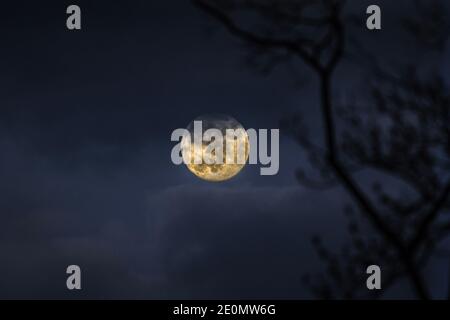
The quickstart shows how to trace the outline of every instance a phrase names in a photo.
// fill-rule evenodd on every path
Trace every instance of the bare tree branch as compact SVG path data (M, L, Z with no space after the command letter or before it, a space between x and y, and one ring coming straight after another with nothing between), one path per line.
M418 247L425 236L430 226L435 220L443 206L445 205L448 198L450 194L450 181L444 189L441 194L434 203L427 214L425 216L422 222L419 224L419 228L414 239L413 239L409 245L409 250L414 250Z
M264 37L243 29L236 25L232 19L225 14L219 9L205 1L199 0L193 0L193 3L199 8L223 24L231 34L245 41L261 46L288 50L297 54L310 66L316 70L320 70L322 68L318 61L298 44L291 41ZM302 41L306 41L304 38Z
M428 299L429 294L421 274L422 269L442 235L450 231L447 225L437 225L440 213L450 206L450 181L443 181L450 168L450 99L443 80L438 77L422 82L412 68L398 78L382 70L380 61L370 54L373 78L378 80L378 87L373 88L371 99L374 103L376 113L369 124L363 124L353 110L348 118L336 117L339 113L333 100L333 80L335 71L343 57L347 36L342 17L342 0L320 1L238 1L223 7L223 1L192 0L197 7L219 22L234 36L262 52L275 55L282 51L284 58L290 56L299 58L314 71L319 81L319 94L324 137L324 148L320 148L294 130L294 135L312 159L313 165L321 174L321 180L312 179L300 170L297 174L299 180L310 187L321 188L332 186L339 182L353 199L363 217L375 231L380 242L371 247L376 254L371 257L364 256L363 242L358 236L352 235L353 246L358 250L353 254L344 254L351 264L366 264L376 258L390 266L387 277L391 283L406 274L419 298ZM372 196L354 177L352 166L373 169L396 178L410 188L408 196L401 199L377 187ZM356 276L352 266L336 265L338 259L322 246L315 244L319 255L326 262L332 282L342 285L344 297L352 298L360 280L360 274ZM274 27L265 26L263 33L244 28L230 11L230 7L255 12ZM325 297L331 298L335 295L332 284L323 280L310 288ZM309 6L321 6L323 13L318 17L305 15L303 9ZM336 122L342 119L348 126L342 133L345 143L340 142ZM412 19L403 22L409 30L420 30L421 24ZM306 27L316 29L319 35L309 37L301 30ZM431 6L430 14L439 18L440 24L445 15ZM436 42L441 46L445 41L445 35L440 34ZM426 33L436 31L433 25L428 25ZM359 45L365 56L369 52ZM347 279L353 275L357 282ZM437 227L439 236L434 234Z

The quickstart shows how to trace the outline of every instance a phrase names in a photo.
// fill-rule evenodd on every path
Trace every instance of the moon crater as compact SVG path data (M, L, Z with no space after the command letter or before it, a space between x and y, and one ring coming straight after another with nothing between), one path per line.
M206 181L217 182L228 180L237 175L242 170L246 163L249 155L249 141L248 134L240 123L235 119L226 115L205 115L197 118L190 123L187 128L190 134L182 138L181 145L182 151L190 153L190 160L186 165L191 172L198 177ZM214 154L216 149L207 148L213 141L206 141L202 140L201 148L195 148L193 141L194 139L194 121L201 121L202 125L202 134L209 129L219 129L223 136L222 155L223 162L212 161L212 159L217 159L218 155ZM227 129L239 130L242 134L232 137L227 136ZM202 163L195 163L194 159L196 155L202 159ZM238 156L239 152L243 153L244 161L238 161ZM231 155L226 153L231 150ZM229 162L230 156L233 161ZM211 161L206 162L207 158Z

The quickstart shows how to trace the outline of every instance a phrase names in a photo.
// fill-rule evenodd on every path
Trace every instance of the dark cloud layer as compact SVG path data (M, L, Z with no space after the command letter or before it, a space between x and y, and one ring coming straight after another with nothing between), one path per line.
M312 229L334 235L339 232L329 228L338 224L339 216L335 208L340 205L339 195L327 193L327 206L319 211L315 207L324 199L298 187L216 187L188 185L168 188L161 191L148 193L143 210L103 205L97 208L77 208L65 191L68 186L63 182L61 190L53 190L51 197L46 191L49 186L43 185L42 192L34 195L40 199L29 206L15 202L15 207L20 212L3 218L1 250L6 262L0 266L2 275L0 297L39 298L73 297L110 298L289 298L309 296L301 286L300 277L314 265L310 243ZM83 268L83 292L74 294L65 290L65 267L73 262ZM105 187L100 181L92 181L85 194L96 193L98 202L111 202L118 205L119 190L115 190L107 196L95 189ZM2 204L2 212L7 212L8 202ZM324 219L330 223L323 227Z

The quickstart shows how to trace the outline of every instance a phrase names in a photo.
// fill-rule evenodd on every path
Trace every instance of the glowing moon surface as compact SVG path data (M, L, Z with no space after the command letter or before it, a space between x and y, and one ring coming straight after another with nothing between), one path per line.
M238 174L242 170L245 165L249 155L249 140L248 135L242 125L235 119L226 115L206 115L197 118L190 123L187 128L192 137L183 137L181 143L182 149L191 154L191 161L186 164L187 168L195 175L200 178L207 181L216 182L224 181L230 179ZM207 163L203 161L199 164L194 163L195 154L201 152L202 159L216 159L215 151L208 147L210 141L202 141L201 148L195 148L193 143L190 144L186 139L191 139L191 143L194 138L194 121L202 121L202 126L203 132L209 129L217 129L221 131L223 136L223 146L222 150L224 159L222 163ZM242 130L244 134L234 137L227 137L226 132L227 129ZM227 162L227 144L229 144L228 151L231 151L234 163ZM243 152L244 162L237 161L238 155L238 151Z

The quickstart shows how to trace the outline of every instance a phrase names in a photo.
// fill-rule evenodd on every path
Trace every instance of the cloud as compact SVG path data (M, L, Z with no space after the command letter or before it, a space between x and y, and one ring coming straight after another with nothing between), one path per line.
M9 196L0 203L2 215L0 251L4 262L0 265L0 297L5 298L269 298L287 298L306 296L299 280L301 274L315 265L315 257L308 242L314 232L323 232L339 221L338 196L330 194L325 207L322 198L309 191L296 187L221 186L212 184L175 186L158 191L149 191L148 197L121 193L122 189L108 187L108 182L94 176L89 178L72 173L57 171L36 162L41 171L35 171L29 164L24 173L30 186L19 185L10 190ZM83 291L70 293L65 287L65 268L70 264L80 264L83 274ZM36 182L41 182L40 189L35 186Z
M291 298L307 296L299 280L302 274L317 264L310 243L310 235L340 224L339 197L329 195L328 203L318 211L318 203L323 203L323 199L309 191L296 187L213 187L207 186L181 186L170 188L150 197L149 204L148 229L152 230L153 242L158 249L160 261L163 265L168 288L172 288L170 298ZM332 230L336 235L339 231Z

